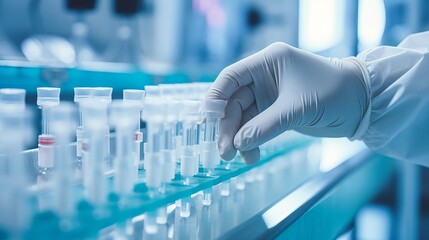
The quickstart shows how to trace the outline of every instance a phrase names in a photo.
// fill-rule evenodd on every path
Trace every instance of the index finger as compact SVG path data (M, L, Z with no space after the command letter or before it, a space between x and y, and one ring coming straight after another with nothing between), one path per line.
M259 71L259 66L264 59L264 58L260 56L263 53L258 52L235 63L223 69L211 86L206 96L206 99L215 99L228 100L237 89L241 87L252 83L254 78L255 73L257 75Z

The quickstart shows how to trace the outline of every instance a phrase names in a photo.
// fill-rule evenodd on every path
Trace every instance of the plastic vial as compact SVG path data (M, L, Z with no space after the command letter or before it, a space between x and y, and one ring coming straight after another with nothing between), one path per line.
M26 170L25 162L21 153L24 149L25 137L28 134L27 129L27 114L24 103L25 95L25 90L19 89L0 89L0 129L2 133L0 136L0 184L1 188L0 197L0 226L5 229L9 230L11 239L19 239L23 238L23 233L29 226L31 218L31 199L27 190L30 184L28 172Z
M181 151L183 140L183 112L178 112L178 122L176 123L175 130L175 134L174 141L176 146L177 158L177 163L180 164L181 160ZM190 100L188 92L188 88L185 86L188 84L174 84L174 94L173 92L174 100L174 105L175 103L177 109L182 109L183 107L183 102L189 100Z
M184 179L184 184L189 186L190 182L190 178L198 173L198 160L194 153L194 149L196 141L197 132L196 130L197 122L200 121L200 114L199 110L202 102L196 101L184 101L182 111L181 110L182 128L183 134L181 152L181 174ZM180 215L183 217L190 217L190 197L184 197L181 201Z
M147 133L147 144L145 150L146 184L152 197L156 197L159 193L159 190L162 184L163 179L164 161L161 151L161 146L163 143L163 128L164 114L161 112L163 104L162 99L158 97L145 97L145 110L143 113L143 120L146 121ZM158 211L150 211L145 216L145 232L157 232L157 219Z
M136 126L135 133L134 142L135 140L134 146L135 144L134 151L134 170L133 174L136 181L137 181L138 176L139 164L141 160L141 155L140 151L143 139L143 133L141 132L140 119L143 109L144 103L145 91L144 90L132 89L127 89L123 90L123 101L131 103L137 105L138 107L137 112L138 110L138 115L136 119L134 120L136 121L135 126Z
M37 104L41 110L42 114L42 129L41 134L38 138L38 165L40 174L44 175L52 171L54 164L53 158L54 154L53 148L55 140L54 136L50 132L49 126L49 122L47 118L47 109L49 108L58 107L59 103L60 88L40 87L42 88L37 88Z
M220 119L224 117L224 112L226 101L222 100L207 99L204 103L203 109L204 121L204 137L202 145L202 165L209 176L210 173L216 165L220 163L220 157L217 148L218 134Z
M147 85L149 86L145 86L145 98L150 99L156 98L160 98L161 96L161 89L159 85ZM146 141L143 145L143 147L145 159L148 157L147 151L148 145ZM144 161L144 169L147 170L147 166L149 162L150 161ZM159 109L155 111L158 111L162 108L159 108ZM143 114L142 117L145 113L145 112L141 113Z
M109 169L111 167L110 150L110 131L107 119L107 109L106 109L103 120L102 122L99 122L99 124L103 125L104 129L104 145L105 143L104 150L104 156L105 162ZM106 104L110 104L112 100L112 91L113 89L109 87L94 87L96 88L92 88L92 99L97 100Z
M166 188L166 184L175 178L176 166L175 151L175 147L173 143L173 127L177 119L177 111L171 101L171 98L162 98L166 101L162 101L164 106L162 112L164 116L162 136L161 151L162 156L164 163L163 173L161 173L163 177L162 181L161 192L165 194ZM167 209L165 206L158 209L157 224L165 224L167 221Z
M211 175L214 167L220 163L220 157L217 150L217 146L218 134L220 119L224 117L224 112L226 101L222 100L206 99L203 106L204 124L204 138L202 144L201 154L201 158L202 166L206 175ZM212 194L211 188L203 190L203 205L211 205L211 200Z
M184 178L184 184L188 185L191 177L198 173L198 160L195 156L194 151L194 147L196 143L197 133L196 127L199 120L200 122L200 113L199 111L201 104L199 101L183 101L182 118L182 128L183 136L182 140L181 157L181 174Z
M112 103L111 112L111 121L116 131L116 155L114 163L115 174L114 181L114 192L121 196L126 196L132 192L135 181L135 179L130 177L135 174L135 142L134 138L136 126L136 118L139 118L139 106L130 102L126 102L117 100Z
M178 120L178 115L179 109L176 101L174 101L174 84L164 84L160 86L161 96L164 101L164 112L163 110L164 118L164 127L163 125L164 133L164 142L162 146L162 152L164 156L164 160L166 165L164 177L164 183L168 182L175 178L176 162L176 146L175 141L176 128Z
M74 190L75 185L74 180L74 158L73 153L69 145L73 140L76 123L76 116L77 112L75 106L70 103L62 103L56 108L52 108L48 109L47 113L50 124L51 132L55 137L54 154L54 158L56 169L54 173L55 210L60 217L69 218L75 214L75 203Z
M87 139L87 152L85 157L83 173L85 193L89 201L97 207L106 203L107 195L107 183L104 175L106 166L105 162L106 148L106 135L107 117L108 103L99 99L89 99L81 102L81 105L83 113L83 123L85 127L85 139Z
M82 166L83 150L83 145L82 145L84 140L83 123L82 109L81 108L80 103L84 100L91 98L92 94L92 89L87 87L78 87L74 88L74 101L78 106L78 121L76 131L76 156L78 168Z

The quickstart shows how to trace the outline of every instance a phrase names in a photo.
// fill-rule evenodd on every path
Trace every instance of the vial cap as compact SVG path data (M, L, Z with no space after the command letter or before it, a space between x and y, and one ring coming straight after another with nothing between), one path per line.
M3 104L17 104L23 106L25 106L25 96L26 92L24 89L8 88L2 88L4 89L0 89L0 103Z
M88 87L78 87L74 88L74 102L79 102L83 100L84 99L90 98L92 95L92 89Z
M175 85L173 84L160 84L161 94L163 97L174 98L175 92Z
M190 98L190 84L175 84L175 98L181 100L189 100Z
M143 107L143 103L145 95L145 91L144 90L134 89L126 89L124 90L123 91L123 101L128 102L134 102L138 104L141 108Z
M156 86L150 85L152 86L145 86L146 96L147 97L159 97L161 94L161 90L160 86Z
M92 88L92 97L96 99L102 100L102 101L110 103L112 98L112 91L113 89L109 87L94 87L96 88Z
M58 106L60 102L59 98L60 94L60 88L44 87L39 87L41 88L37 88L37 104L38 106L47 107Z
M205 115L214 115L221 118L224 117L224 113L226 104L226 100L214 99L206 99L204 102L202 110Z
M182 104L183 110L182 110L184 114L196 114L200 113L201 103L200 101L190 100L184 100Z
M139 109L137 105L129 102L126 102L118 100L114 100L111 105L110 118L111 123L115 125L116 128L128 128L135 129L137 126L137 121L139 117Z

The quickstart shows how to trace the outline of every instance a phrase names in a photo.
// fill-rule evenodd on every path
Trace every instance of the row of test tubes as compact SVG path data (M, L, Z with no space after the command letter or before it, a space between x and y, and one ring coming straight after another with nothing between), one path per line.
M199 175L209 176L213 174L213 170L220 162L220 157L217 150L218 129L220 120L223 116L226 101L205 99L205 95L210 85L206 84L167 84L155 86L147 86L144 104L143 119L146 123L147 135L147 141L144 148L144 165L146 172L146 183L153 197L166 192L166 184L175 179L176 173L181 176L181 184L186 185L192 184L192 177ZM156 224L165 224L167 220L167 207L164 207L146 214L145 230L150 233L156 232ZM178 202L181 217L189 217L191 209L191 196L187 196ZM210 186L203 193L203 205L210 205L212 200L212 190Z
M123 100L112 100L112 88L104 87L89 88L81 87L74 89L74 103L60 101L60 88L37 88L37 104L41 111L41 130L38 139L37 174L42 180L40 184L48 183L51 188L54 200L47 208L55 212L60 218L64 226L72 226L78 210L77 203L83 199L93 206L96 216L103 216L113 193L119 200L119 207L128 204L127 198L133 195L136 186L143 184L147 189L149 199L161 199L179 185L186 187L196 186L205 178L216 178L219 169L228 169L230 163L222 162L217 150L218 130L221 119L224 115L225 101L204 99L210 84L196 83L192 84L163 84L155 86L147 86L143 89L123 89ZM6 191L0 191L0 212L9 213L0 215L0 229L8 229L18 237L29 227L32 213L37 212L31 202L28 190L33 184L29 178L28 170L33 166L26 164L21 154L32 135L33 130L29 128L30 114L25 104L25 91L21 89L0 89L0 140L0 185ZM171 206L175 206L176 212L175 217L190 219L195 208L196 195L188 195L173 203L147 211L144 215L144 230L146 234L153 235L159 233L160 226L167 225ZM211 187L207 187L198 194L202 206L210 207L218 194L227 198L230 194L230 185L229 180L216 185L216 195ZM243 191L246 179L250 182L258 175L253 171L245 176L239 176L233 179L234 189ZM9 215L16 217L10 222ZM78 194L80 188L83 196ZM280 169L277 164L274 169Z
M105 175L110 169L115 173L114 192L120 195L130 194L138 180L139 166L142 160L140 150L143 139L140 123L142 118L146 124L147 134L144 146L144 155L145 181L152 197L165 192L165 185L174 179L178 171L183 177L183 184L189 185L192 177L198 174L200 163L205 170L201 174L211 175L211 171L220 161L216 149L217 127L226 103L220 102L214 107L209 104L205 116L202 111L203 99L209 84L173 84L171 85L147 86L146 91L134 89L124 90L122 100L112 102L112 88L99 87L93 88L74 88L76 107L68 103L60 103L60 89L47 87L37 88L37 105L41 111L41 131L38 137L38 154L37 158L38 174L46 179L43 181L53 181L57 205L53 207L60 216L70 216L74 214L76 201L73 195L74 181L81 179L87 200L95 206L102 206L106 204L109 192ZM2 89L3 103L2 112L17 108L25 110L25 91L21 89ZM116 138L115 147L116 153L114 162L110 155L110 130L115 129ZM23 124L19 127L12 129L16 132L9 134L23 138L16 141L24 141L24 135L30 133L23 127L31 124ZM166 208L156 211L154 223L166 223ZM25 149L23 143L17 143L10 149L7 144L2 145L5 150L14 150L15 155ZM183 217L189 216L190 206L190 198L186 198L182 201ZM1 128L10 129L9 120L5 116ZM76 148L73 152L69 145L76 139ZM147 226L149 232L151 220L148 216ZM3 159L12 159L5 154ZM4 169L8 169L9 164L5 163ZM22 118L25 114L21 113L17 118ZM213 110L218 112L214 115L210 115ZM204 128L211 131L204 134ZM12 114L2 114L6 116L16 116ZM209 191L206 200L211 198ZM26 175L23 169L21 175ZM6 138L1 142L7 142ZM22 169L26 167L16 167Z

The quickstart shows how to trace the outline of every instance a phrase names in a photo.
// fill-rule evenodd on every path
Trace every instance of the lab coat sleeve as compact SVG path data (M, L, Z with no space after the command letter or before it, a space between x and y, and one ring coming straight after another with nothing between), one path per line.
M422 165L429 166L429 31L409 36L396 47L380 46L361 53L354 59L361 68L367 87L367 92L370 97L369 107L352 139L362 139L368 147L376 151L391 157L416 163Z

